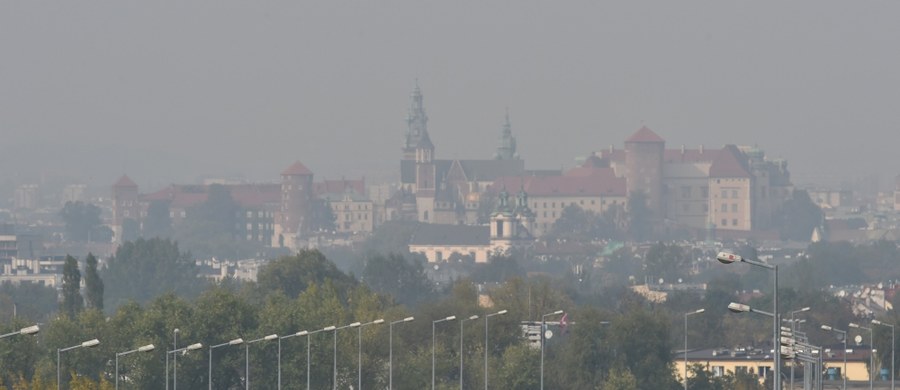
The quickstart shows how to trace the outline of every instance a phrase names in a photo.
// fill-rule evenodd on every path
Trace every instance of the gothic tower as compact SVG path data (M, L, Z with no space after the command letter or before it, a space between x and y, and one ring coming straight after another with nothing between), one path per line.
M281 173L282 179L281 208L273 236L272 246L277 247L285 246L294 249L295 240L306 231L308 223L307 219L313 192L313 173L301 163L297 161Z
M416 157L416 149L422 139L428 137L427 128L427 123L428 119L424 109L423 96L419 87L418 82L416 82L415 88L411 95L411 104L407 118L407 129L404 137L403 152L403 160L414 160Z
M500 144L495 155L495 159L502 160L518 159L518 155L516 153L516 139L512 135L510 119L508 110L507 109L505 123L502 130L500 138Z
M626 191L628 196L637 191L643 192L646 196L648 208L657 216L665 215L662 209L662 184L663 156L666 142L659 136L647 127L643 127L625 141L625 163Z

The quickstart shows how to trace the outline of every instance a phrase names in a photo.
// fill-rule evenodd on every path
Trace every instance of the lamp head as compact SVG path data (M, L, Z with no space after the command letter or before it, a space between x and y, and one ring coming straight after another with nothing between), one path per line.
M383 319L378 319L371 322L374 324L381 324L385 322L385 320Z
M24 328L23 327L20 331L21 334L24 334L29 335L39 333L40 329L38 325L34 325Z
M97 339L91 339L93 340L86 341L81 344L81 347L88 347L86 348L94 347L100 344L100 341Z
M564 311L563 310L559 310L552 313L554 315L559 315L564 313Z
M444 319L446 321L451 321L456 319L456 316L449 316Z
M334 331L336 328L337 327L332 325L322 329L324 331Z
M749 312L751 309L749 305L732 302L733 303L729 303L728 308L731 312L738 313Z
M828 331L832 331L834 329L830 326L826 325L821 325L821 329L824 330Z
M730 264L735 262L739 262L743 261L742 257L736 254L722 251L717 254L716 259L720 262L724 264Z
M359 327L361 324L361 322L356 322L349 324L348 327L355 328L355 327Z
M705 312L705 308L701 309L699 309L693 312L693 314L699 314Z
M474 320L479 318L479 316L477 315L473 315L468 318L470 320Z
M155 349L155 345L151 344L147 344L149 345L145 345L138 348L138 352L147 352L152 351Z
M203 347L202 343L196 343L189 345L186 349L186 351L190 351L200 349Z
M876 319L874 319L870 322L873 324L880 325L884 325L884 323Z
M498 315L508 314L506 313L509 312L505 309L503 310L501 310L496 313Z
M244 343L244 341L242 338L239 338L231 340L228 343L228 345L238 345Z
M296 333L295 332L295 336L304 336L309 334L309 332L305 330L304 331L300 331Z
M411 316L411 317L404 318L403 321L404 322L409 322L414 320L414 317Z
M263 338L264 340L268 341L279 338L277 334L270 334L272 335L268 335Z
M860 327L859 324L854 323L850 322L852 323L848 323L848 326L851 328L858 328Z
M797 311L799 312L805 312L811 310L811 307L804 307Z

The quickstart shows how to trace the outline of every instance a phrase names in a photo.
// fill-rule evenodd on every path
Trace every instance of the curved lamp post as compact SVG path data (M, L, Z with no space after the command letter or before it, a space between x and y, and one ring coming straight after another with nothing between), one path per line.
M77 345L61 349L57 348L57 390L61 389L61 374L60 363L61 353L71 350L79 348L90 348L95 347L101 343L98 339L93 339L88 341L85 341Z
M463 390L463 377L464 355L463 351L464 347L464 340L463 336L464 334L464 330L463 326L466 321L479 319L479 315L472 315L471 317L460 319L460 347L459 351L460 357L460 368L459 366L460 373L459 378L460 376L460 390Z
M295 337L308 335L311 332L305 331L300 331L295 333L284 336L278 337L277 348L277 389L280 390L281 388L281 347L282 339L285 339Z
M809 311L812 308L807 306L797 310L790 311L791 334L793 335L796 331L796 325L798 322L794 319L795 314ZM793 390L794 388L794 364L792 361L790 369L790 389Z
M873 388L873 381L874 377L873 373L874 369L874 335L872 327L865 327L855 323L849 323L848 326L852 328L867 330L870 332L870 360L869 373L870 390L874 389Z
M119 357L127 355L138 352L149 352L154 350L155 346L153 344L149 344L140 347L136 349L124 352L118 353L115 356L115 389L118 390L119 376Z
M684 314L684 377L684 389L688 390L688 381L687 377L688 373L688 361L687 357L688 349L688 336L687 338L688 330L688 316L703 313L706 309L698 309Z
M333 329L334 340L333 343L333 378L332 389L337 390L337 331L342 329L359 327L362 325L361 322L355 322L350 324Z
M432 390L436 389L435 388L435 340L436 342L435 332L436 324L438 323L455 320L457 318L454 316L449 316L444 318L432 321L432 368L431 372L432 386Z
M847 370L846 354L847 348L847 331L837 329L827 325L821 325L821 329L827 331L832 331L838 333L842 335L844 349L842 354L843 356L843 367L842 376L843 382L842 389L846 390L847 374L846 370Z
M173 387L177 389L177 355L173 355ZM173 331L173 350L178 350L178 335L180 332L180 328L175 328ZM168 390L168 375L166 378L166 389ZM167 373L168 371L168 362L167 364ZM168 353L166 357L168 361Z
M0 335L0 339L22 334L25 335L30 335L37 334L40 330L39 325L33 325L28 327L22 328L20 330L6 334Z
M885 326L891 328L891 334L892 338L891 347L891 390L894 390L894 383L895 359L894 334L894 330L895 326L892 324L888 324L875 319L871 321L872 324Z
M168 383L168 365L169 355L172 354L174 358L179 353L184 353L202 348L204 346L200 343L196 343L179 349L177 348L173 350L166 352L166 380ZM177 390L177 382L173 381L173 387Z
M497 312L485 315L485 355L484 364L485 362L484 371L484 385L485 390L489 389L488 388L488 360L489 356L488 351L489 351L488 344L488 319L494 316L507 314L508 311L504 309Z
M414 317L410 316L405 318L401 320L395 321L389 323L389 390L392 390L392 372L393 374L392 365L392 359L393 355L392 342L393 338L392 334L393 325L406 322L410 322L414 320Z
M269 341L273 340L278 339L278 334L271 334L257 339L246 342L245 345L245 390L250 390L250 377L249 354L249 345L255 343L262 341Z
M357 389L362 389L361 382L361 372L362 368L361 361L361 335L362 327L375 324L375 325L385 323L384 319L378 319L373 321L361 324L357 329L358 331L358 385Z
M212 385L212 358L213 350L220 347L229 346L239 345L244 343L244 340L241 338L237 338L221 344L211 346L209 349L209 355L208 378L208 386L209 390L212 390L213 386Z
M562 310L558 310L551 313L545 314L541 316L540 344L541 349L540 372L540 389L543 390L544 388L544 354L545 346L544 346L546 339L544 335L546 324L546 317L551 316L560 315L565 312Z
M780 370L781 372L780 333L780 319L778 313L778 269L777 265L768 264L755 260L746 259L739 255L724 251L717 254L716 259L723 264L731 264L737 262L743 262L751 265L768 269L773 271L774 275L773 288L773 346L776 351L774 354L774 390L782 390Z

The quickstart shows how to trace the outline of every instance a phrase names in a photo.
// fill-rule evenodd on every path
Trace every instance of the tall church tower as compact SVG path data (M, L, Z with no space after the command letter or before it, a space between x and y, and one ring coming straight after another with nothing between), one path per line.
M423 101L423 96L416 80L415 88L411 95L411 104L407 118L407 128L404 139L403 150L403 160L415 160L417 147L423 138L428 138L427 127L428 118L425 112Z
M510 119L508 109L506 113L505 123L502 130L500 138L500 144L495 155L495 159L502 160L518 159L519 158L516 152L516 139L512 135Z

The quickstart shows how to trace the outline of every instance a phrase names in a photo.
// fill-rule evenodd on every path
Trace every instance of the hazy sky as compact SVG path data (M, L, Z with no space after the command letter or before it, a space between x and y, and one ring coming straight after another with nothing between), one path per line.
M38 173L77 176L93 184L110 183L125 171L143 187L192 180L201 175L241 175L254 180L277 180L279 172L295 160L301 160L319 176L386 178L396 174L410 92L417 77L423 90L438 158L491 158L497 144L505 108L509 108L520 152L529 168L571 167L575 157L616 145L645 123L668 141L669 147L756 143L771 156L788 158L795 178L831 180L876 174L888 179L899 173L897 152L900 124L900 1L876 1L510 1L12 1L0 1L0 177L32 182Z

